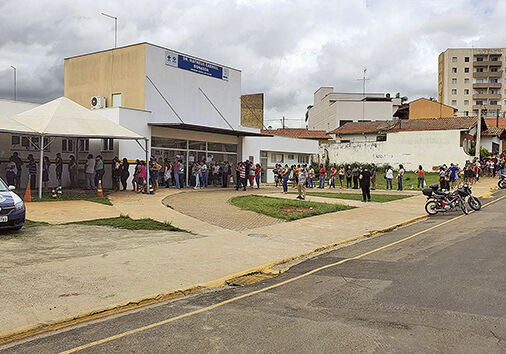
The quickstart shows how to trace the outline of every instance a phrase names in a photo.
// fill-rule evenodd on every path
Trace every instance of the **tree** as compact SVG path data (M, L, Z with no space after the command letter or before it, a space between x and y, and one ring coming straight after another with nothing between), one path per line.
M404 104L404 102L408 101L408 97L406 96L402 96L402 98L400 92L397 92L395 98L400 98L401 100L401 104Z

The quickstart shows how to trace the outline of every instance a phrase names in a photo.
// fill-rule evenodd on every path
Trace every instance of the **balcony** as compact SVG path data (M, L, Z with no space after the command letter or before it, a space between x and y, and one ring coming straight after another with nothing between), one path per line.
M501 83L473 83L473 89L478 89L495 88L499 89L503 86L502 85Z
M501 99L501 95L499 94L495 94L485 93L483 94L473 94L472 97L473 100L479 100L488 99L497 100Z
M492 61L488 60L486 61L475 61L473 62L473 66L502 66L502 61L500 60L496 61Z
M487 109L489 111L494 111L501 110L501 105L481 105L483 106L477 105L473 105L473 110L477 111L480 107L483 109Z
M495 72L488 71L482 72L473 72L473 77L476 78L481 78L494 77L494 78L503 76L502 75L502 70Z

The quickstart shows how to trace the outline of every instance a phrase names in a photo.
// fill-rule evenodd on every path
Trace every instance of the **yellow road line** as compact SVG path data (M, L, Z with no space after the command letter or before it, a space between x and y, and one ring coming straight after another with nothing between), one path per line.
M61 352L61 354L65 354L72 353L102 344L112 341L134 334L153 328L161 326L182 319L205 312L209 311L233 302L280 287L321 271L353 260L357 260L396 245L428 232L466 216L467 215L463 214L409 236L391 243L361 254L357 256L344 259L340 261L326 265L273 285L217 303L213 305L161 321L125 332L86 344ZM482 208L506 198L506 195L483 205Z

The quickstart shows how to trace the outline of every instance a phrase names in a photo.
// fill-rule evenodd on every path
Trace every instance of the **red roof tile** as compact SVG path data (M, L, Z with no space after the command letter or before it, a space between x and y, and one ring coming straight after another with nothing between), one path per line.
M490 127L490 128L482 132L482 136L496 136L500 137L506 130L505 128Z
M325 130L320 130L296 129L294 128L283 128L285 129L265 130L261 130L261 133L294 138L315 139L329 139L330 137Z
M486 124L489 129L493 127L497 127L497 118L485 118ZM498 127L501 128L505 128L506 130L506 118L499 118L499 123Z

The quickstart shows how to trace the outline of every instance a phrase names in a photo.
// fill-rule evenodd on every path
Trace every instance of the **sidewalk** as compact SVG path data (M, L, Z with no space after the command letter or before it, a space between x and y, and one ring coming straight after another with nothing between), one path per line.
M112 194L113 207L96 204L97 212L92 208L73 214L59 213L59 202L29 204L28 219L39 220L46 215L53 222L58 223L80 213L82 218L106 217L102 214L107 210L108 215L127 214L133 218L150 217L160 221L171 221L173 225L197 233L186 237L180 233L165 232L155 233L147 231L118 235L119 239L104 243L93 252L88 251L91 241L87 236L90 231L96 237L110 238L107 232L101 236L99 229L88 230L84 227L75 232L82 235L82 239L66 240L76 244L70 252L68 247L57 247L46 239L31 235L18 241L18 246L10 240L0 240L0 258L10 256L21 250L19 242L38 242L40 257L30 257L12 264L10 268L4 264L0 294L2 301L2 315L0 319L0 337L9 332L66 318L98 309L108 308L134 300L169 293L174 290L206 283L262 265L313 251L317 248L348 239L371 231L385 228L425 214L424 207L425 198L421 195L387 203L372 203L360 208L302 219L291 222L277 222L239 231L227 229L180 213L164 205L161 201L179 191L166 188L155 195L141 195L129 192ZM473 187L474 195L481 195L495 185L496 180L488 179ZM65 237L64 228L73 226L61 225L58 237ZM190 192L198 203L200 191ZM149 242L144 241L142 235L149 237ZM209 205L211 209L220 205ZM266 188L266 194L273 194ZM65 209L71 204L63 204ZM88 252L78 252L84 248ZM43 256L51 252L51 257ZM339 202L333 199L327 202Z

